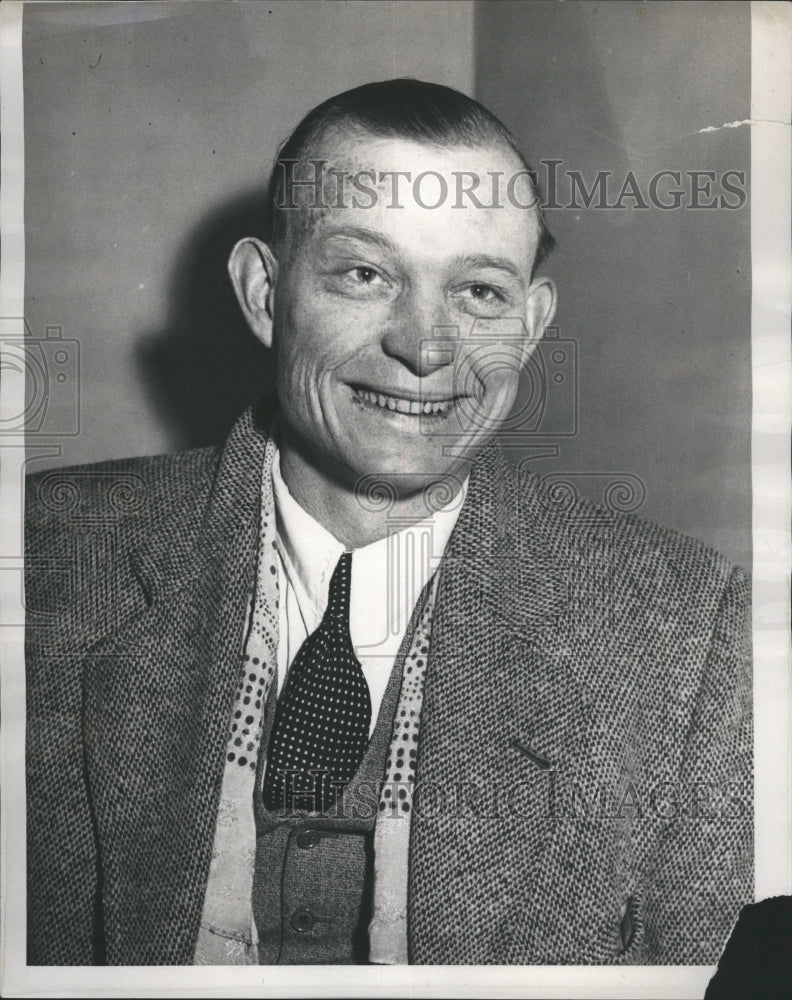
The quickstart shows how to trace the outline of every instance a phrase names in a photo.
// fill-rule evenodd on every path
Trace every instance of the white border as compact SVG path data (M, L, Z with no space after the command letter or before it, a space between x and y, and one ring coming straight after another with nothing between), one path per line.
M792 418L792 382L790 360L790 330L792 326L792 264L790 180L792 169L790 133L792 62L792 7L785 3L756 2L752 4L752 120L759 123L752 128L751 159L752 340L753 406L752 435L754 694L755 827L756 843L755 891L757 899L792 891L792 816L790 731L792 727L789 584L792 549L790 542L790 422Z
M0 789L2 793L2 810L0 814L0 991L4 996L11 983L22 984L25 973L19 966L25 955L26 898L25 875L26 813L24 771L25 689L22 566L22 491L25 452L23 434L2 435L0 454L0 663L3 672L0 687ZM25 238L24 231L24 137L22 47L22 6L17 2L0 3L0 129L2 140L0 207L0 335L21 340L24 335ZM5 349L0 364L0 420L7 421L25 411L25 375L18 365L8 365Z
M752 248L753 470L756 824L756 897L792 891L790 724L792 716L789 625L790 505L789 427L792 416L792 381L789 357L790 303L792 296L792 248L790 244L790 109L792 105L792 9L784 2L752 3L752 132L751 244ZM95 997L118 996L251 997L274 996L492 996L511 997L700 998L713 970L708 967L449 967L393 969L373 967L223 968L29 968L24 966L25 886L24 789L22 747L24 709L22 627L15 624L21 611L20 569L21 448L12 440L1 456L0 583L3 664L2 703L2 870L2 945L0 973L3 997ZM0 283L0 317L23 316L24 264L23 198L24 162L21 42L22 3L0 4L0 87L3 142L0 236L3 250ZM19 379L3 378L0 416L22 412L25 388Z
M713 969L681 966L626 968L615 967L475 966L406 967L392 968L355 966L229 967L118 967L114 969L57 968L29 969L24 980L24 992L14 992L17 980L7 979L11 989L3 995L9 997L209 997L216 998L301 997L366 998L371 997L450 998L507 997L561 1000L575 996L605 1000L636 1000L642 998L701 1000ZM127 984L126 989L115 986L119 981Z

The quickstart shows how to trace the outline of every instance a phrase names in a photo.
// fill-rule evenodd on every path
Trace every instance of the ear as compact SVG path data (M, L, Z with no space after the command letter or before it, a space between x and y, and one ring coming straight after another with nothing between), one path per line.
M525 320L528 336L524 344L522 362L525 363L538 344L544 334L546 327L551 323L555 313L557 297L556 287L552 280L546 277L539 277L533 281L528 291Z
M274 293L278 267L276 259L267 245L254 237L241 239L234 247L229 258L228 270L238 300L249 326L258 340L268 348L272 347L273 335Z

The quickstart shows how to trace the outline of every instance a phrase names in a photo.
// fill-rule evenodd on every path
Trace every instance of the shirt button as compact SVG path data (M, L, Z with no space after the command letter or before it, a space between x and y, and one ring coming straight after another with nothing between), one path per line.
M302 908L295 911L292 915L290 921L292 928L296 931L303 933L310 931L313 927L315 922L312 914L308 909Z
M318 831L311 829L299 831L296 839L298 847L302 849L311 849L317 846L320 842L321 836Z

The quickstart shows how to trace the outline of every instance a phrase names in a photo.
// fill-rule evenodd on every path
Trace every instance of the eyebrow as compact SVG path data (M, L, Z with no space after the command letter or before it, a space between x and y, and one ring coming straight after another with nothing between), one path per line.
M382 234L364 227L352 226L326 227L321 236L321 242L326 243L333 239L352 239L374 245L385 251L396 252L395 246Z
M523 276L517 267L510 259L503 257L499 257L482 254L476 254L456 257L454 262L457 267L474 267L499 269L507 272L518 279L522 279Z
M349 239L356 240L373 245L387 252L398 254L398 249L385 236L378 232L365 227L353 226L338 226L325 229L320 239L323 244L334 239ZM460 268L469 267L489 268L501 270L506 272L518 280L522 280L523 276L519 269L509 258L482 254L471 254L454 257L453 265Z

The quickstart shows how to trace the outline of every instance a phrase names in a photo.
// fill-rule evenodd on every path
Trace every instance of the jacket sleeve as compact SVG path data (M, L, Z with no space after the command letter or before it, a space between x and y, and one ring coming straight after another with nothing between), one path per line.
M676 814L663 833L644 882L644 947L640 962L650 964L715 964L742 906L753 899L752 704L752 680L750 660L751 617L748 577L741 569L734 569L724 589L712 629L708 652L692 714L679 774Z
M97 864L93 828L83 766L80 686L69 677L73 666L60 660L34 663L30 652L27 659L28 687L27 783L28 965L88 965L96 960L95 927L97 919Z
M26 556L26 687L27 709L26 752L27 839L27 961L29 965L88 965L98 961L96 926L98 889L97 856L83 758L81 659L70 649L68 621L75 554L72 534L43 508L38 496L36 479L27 482Z

